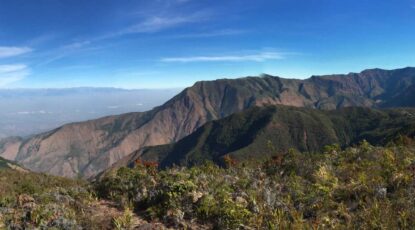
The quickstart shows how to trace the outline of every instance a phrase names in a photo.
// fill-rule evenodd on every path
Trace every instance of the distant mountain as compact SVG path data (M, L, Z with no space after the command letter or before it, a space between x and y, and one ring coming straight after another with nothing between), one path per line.
M149 89L129 90L113 88L67 88L63 89L0 89L0 139L5 137L14 136L27 136L50 130L70 122L83 121L100 117L125 113L130 112L140 112L149 110L162 104L180 91L179 89Z
M415 100L410 99L414 94L415 68L405 68L396 70L386 70L376 69L344 75L314 76L306 80L286 79L265 75L261 77L251 77L236 79L224 79L213 81L198 82L193 86L186 89L163 105L142 113L132 113L116 116L112 116L90 121L65 125L52 131L40 134L21 142L18 152L13 153L10 149L4 149L0 156L4 156L4 152L17 157L13 159L32 170L70 177L89 177L95 175L129 154L146 146L162 145L175 142L190 134L208 121L219 119L254 106L275 105L286 105L327 110L345 107L356 106L379 108L409 106L415 106Z
M16 157L23 139L19 137L9 137L1 140L0 141L0 148L1 156L7 159L14 160L12 159L16 159Z
M333 111L328 111L304 108L281 106L267 106L263 107L255 107L219 120L208 122L193 133L174 144L142 148L124 159L116 163L114 167L127 166L139 159L144 161L159 162L161 167L176 165L190 166L199 164L209 160L219 163L223 162L222 157L229 155L238 160L267 158L271 155L285 152L291 148L304 152L317 152L322 150L325 145L338 144L344 147L366 140L373 144L385 144L401 135L415 138L415 109L392 109L380 110L358 107L345 108Z

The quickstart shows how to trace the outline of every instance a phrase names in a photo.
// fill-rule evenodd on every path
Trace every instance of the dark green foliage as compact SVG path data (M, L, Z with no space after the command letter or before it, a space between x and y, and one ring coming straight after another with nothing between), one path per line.
M271 121L275 108L270 107L265 109L255 110L251 110L245 113L239 113L218 122L211 122L196 131L196 133L181 141L176 145L173 146L173 148L162 162L163 166L171 165L173 163L184 165L193 165L202 163L206 160L215 160L218 164L220 157L227 153L235 151L244 147L255 140L257 134L262 129Z
M0 158L0 170L3 169L10 169L12 167L19 167L20 169L20 166L19 166L15 163L11 161L9 161L1 157Z
M342 147L353 145L365 139L373 144L384 144L400 135L415 137L415 109L400 109L378 110L354 107L331 111L325 111L312 109L281 106L267 106L265 107L255 107L220 120L207 123L192 134L174 144L147 148L140 156L144 159L159 161L162 168L174 165L193 166L209 160L222 164L222 156L229 155L238 160L257 159L263 159L280 152L285 152L291 148L304 152L317 152L322 151L324 146L337 143ZM270 149L267 144L270 140L274 144L274 148Z
M6 159L0 158L0 169L3 168L8 168L9 167L7 163L9 162L5 160Z

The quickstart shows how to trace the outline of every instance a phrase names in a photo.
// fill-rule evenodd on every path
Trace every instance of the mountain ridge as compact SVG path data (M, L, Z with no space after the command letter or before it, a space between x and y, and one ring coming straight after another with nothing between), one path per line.
M408 106L415 106L415 100L398 100L403 95L415 95L415 68L405 68L392 71L376 69L342 75L313 76L304 80L279 78L269 75L261 77L250 77L235 79L222 79L214 81L200 81L182 91L164 104L146 112L125 114L106 117L90 121L66 125L52 131L37 135L21 143L15 158L22 165L34 171L47 172L56 175L71 177L90 177L95 175L129 154L146 146L161 145L175 142L190 134L208 121L219 119L255 106L276 105L283 105L330 110L344 107L357 106L380 108ZM0 155L5 155L3 150Z
M384 145L400 136L415 137L415 108L382 109L382 110L358 107L343 108L335 111L328 111L277 105L273 106L255 107L231 115L222 119L208 122L191 134L175 143L165 145L145 147L129 155L112 166L110 171L123 166L134 165L137 161L150 162L158 162L161 168L170 167L174 165L185 166L191 166L203 164L207 160L222 164L224 156L229 156L240 161L255 159L267 158L273 155L284 153L291 149L306 153L321 152L325 146L337 144L341 147L347 147L365 140L377 145Z

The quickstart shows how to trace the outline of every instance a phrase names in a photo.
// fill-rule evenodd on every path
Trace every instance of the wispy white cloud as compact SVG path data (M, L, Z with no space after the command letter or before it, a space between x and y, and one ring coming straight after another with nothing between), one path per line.
M213 56L203 56L181 57L172 57L162 58L161 61L164 62L180 62L184 63L193 62L248 62L246 61L263 62L269 60L278 60L283 59L286 57L286 53L272 52L261 52L261 53L246 55L235 55Z
M44 34L43 34L33 38L26 42L26 45L30 47L34 47L48 43L53 40L57 38L58 36L58 35L51 33L46 33Z
M29 68L26 65L22 64L13 64L11 65L0 65L0 87L2 87L14 82L18 81L23 79L30 74Z
M68 65L70 66L65 66L59 69L63 70L67 70L65 71L72 70L81 70L94 68L97 66L91 65Z
M208 13L204 11L200 11L189 15L183 16L165 16L167 15L159 16L152 16L146 17L139 22L135 24L126 27L117 31L108 33L103 35L91 38L87 40L78 41L64 45L58 49L58 54L48 59L40 65L48 64L61 59L77 51L86 50L91 50L87 48L96 43L101 41L134 34L139 34L154 33L191 23L193 23L205 20L209 17ZM209 36L207 33L203 36Z
M211 19L211 12L207 10L202 10L191 13L185 14L177 12L179 7L191 1L192 0L159 0L152 3L150 8L144 9L134 14L134 19L124 26L122 26L117 30L107 32L97 36L89 37L83 40L78 40L65 44L61 46L53 52L52 51L50 57L45 59L40 65L46 65L76 53L98 49L95 45L100 42L129 35L140 34L148 34L155 33L193 23L197 23ZM220 35L207 34L193 35L189 36L218 36ZM234 33L237 31L220 31L220 33Z
M47 65L54 62L62 59L75 54L83 52L89 52L96 51L101 49L101 47L97 46L90 46L92 47L85 46L90 43L85 41L86 42L77 42L70 44L68 44L52 50L50 50L41 54L43 59L42 60L42 61L36 64L37 67Z
M187 3L191 1L192 0L176 0L175 2L179 4Z
M120 31L120 35L136 33L146 33L157 32L161 30L177 26L183 24L193 22L195 21L195 17L190 17L178 16L176 17L171 18L163 17L154 17L147 19L144 21L135 25L129 27L125 29Z
M22 64L16 64L12 65L0 65L0 74L3 74L13 72L19 71L23 70L27 68L27 66Z
M27 115L40 114L44 115L45 114L53 114L53 112L51 112L43 110L38 110L40 111L22 111L15 113L18 115Z
M147 17L141 21L135 24L128 26L127 27L115 32L109 33L93 40L100 40L112 38L119 37L127 35L134 34L155 33L164 30L176 27L185 25L186 24L199 22L207 19L210 15L206 12L198 12L188 15L173 15L151 16Z
M76 42L65 45L61 48L66 49L77 49L82 48L82 47L90 44L92 42L88 40L86 40L84 41Z
M12 47L0 46L0 58L12 57L24 54L32 51L32 49L28 47Z
M87 40L79 41L63 45L60 49L67 53L85 48L95 43L105 40L121 37L126 35L144 33L153 33L158 32L164 29L170 28L188 22L188 19L180 17L167 19L162 17L153 17L137 24L132 25L122 29L118 31L112 32L99 36L91 38ZM57 55L51 62L62 58L62 56L68 56L66 55Z
M223 30L219 30L204 32L197 33L181 34L170 36L173 38L208 38L213 37L228 36L239 35L244 34L249 32L247 30L229 29L225 29Z
M153 14L149 15L142 13L141 18L138 22L130 24L116 31L109 32L105 34L98 36L87 39L89 40L78 41L71 43L62 46L63 49L72 50L79 49L97 42L105 40L112 39L128 35L139 34L147 34L160 32L164 30L186 25L187 24L201 22L209 19L211 15L208 11L198 11L193 13L184 15L169 12L156 15ZM231 31L222 31L222 33L231 33Z

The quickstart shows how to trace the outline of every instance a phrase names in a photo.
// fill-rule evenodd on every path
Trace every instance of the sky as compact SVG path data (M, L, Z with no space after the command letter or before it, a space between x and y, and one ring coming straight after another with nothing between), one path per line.
M0 0L0 88L61 88L82 86L132 88L173 88L190 86L196 81L259 75L265 73L288 78L307 78L313 75L356 72L369 68L389 69L415 66L415 0L220 0L143 0Z

